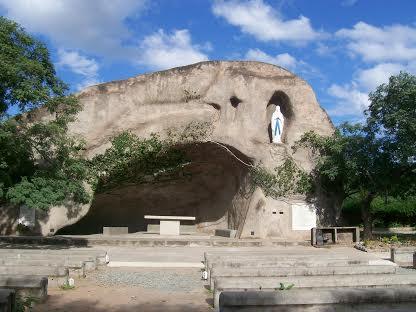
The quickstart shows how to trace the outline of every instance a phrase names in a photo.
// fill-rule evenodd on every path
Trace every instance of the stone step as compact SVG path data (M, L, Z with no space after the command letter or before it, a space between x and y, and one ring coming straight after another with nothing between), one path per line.
M97 267L95 261L63 261L39 259L38 260L22 259L12 260L8 259L4 259L0 261L3 266L27 266L50 267L61 267L70 269L68 274L80 277L85 277L87 272L95 271Z
M18 259L26 260L24 259L43 260L49 260L47 259L56 260L54 259L59 260L82 261L97 261L97 258L93 256L71 255L53 255L55 254L50 255L46 253L44 254L10 254L0 255L0 259L15 259L20 260Z
M79 250L68 252L70 251L54 250L30 249L0 249L0 258L8 257L21 258L28 258L26 257L42 259L43 258L51 258L55 257L60 258L70 258L82 260L96 260L98 264L106 264L107 251L95 251Z
M270 260L266 259L250 259L244 260L240 259L231 260L220 262L215 262L208 265L208 271L207 269L208 277L211 273L211 270L215 268L232 268L236 269L255 268L303 268L326 267L341 267L348 266L352 268L357 266L374 265L389 265L396 266L396 264L389 262L391 261L383 260L372 261L366 260L320 260L322 259L316 260L315 259L303 260L296 259L290 260L278 260L274 259Z
M56 266L29 266L10 265L6 266L0 266L0 275L31 275L52 276L68 276L69 273L68 268Z
M369 274L392 274L396 273L396 266L381 266L383 265L371 266L367 265L365 266L356 266L352 268L350 266L330 267L320 267L302 268L298 267L290 268L246 268L242 269L228 268L212 268L209 279L211 288L212 290L214 287L214 282L215 278L224 277L274 277L297 276L321 276L346 275Z
M48 278L46 276L22 275L11 276L9 275L0 275L0 288L9 289L15 289L17 296L28 297L30 296L39 299L42 303L42 301L46 300L47 296Z
M416 288L345 288L343 289L293 289L289 291L246 291L232 292L226 291L221 294L219 300L219 310L223 312L240 311L240 312L251 311L262 311L308 312L316 311L335 312L367 312L371 311L376 312L403 312L416 311Z
M362 288L371 287L416 287L416 273L396 274L394 274L343 275L341 279L339 276L304 276L270 277L219 277L214 279L214 306L218 307L219 296L221 292L225 290L230 291L253 290L277 290L282 282L286 286L294 283L294 289L303 288L312 288L316 289L327 288L333 288L358 287Z
M100 262L97 258L85 256L46 255L38 255L36 254L32 255L22 254L17 255L8 255L0 256L0 264L18 263L28 263L33 262L34 264L38 263L42 264L46 263L55 264L55 263L59 265L64 264L68 264L69 267L81 267L83 262L86 262L89 269L96 269L97 266L105 264Z
M0 289L0 312L14 312L15 302L16 298L15 295L15 291L12 289Z
M89 260L85 261L81 260L76 260L68 259L70 260L62 259L64 260L58 259L6 259L1 259L1 264L6 265L22 265L27 266L25 265L42 266L58 266L72 268L81 268L85 266L87 270L95 270L97 266L96 265L95 261L91 261Z
M313 258L307 259L277 260L279 259L251 259L240 259L228 260L221 262L208 263L208 270L206 270L208 279L210 280L211 270L215 268L231 268L235 269L258 268L303 268L326 267L349 267L352 269L357 266L373 266L386 265L397 266L397 265L387 260L361 260L353 259L355 260L341 259L325 260L319 259L317 260Z
M48 286L52 285L58 287L64 284L68 281L69 275L69 269L65 267L53 266L37 266L29 265L25 266L21 265L8 265L4 266L0 266L0 275L7 275L12 276L21 275L48 276Z
M119 238L120 237L87 236L56 236L50 237L28 236L0 236L0 243L17 245L24 244L35 246L47 245L52 246L74 247L101 246L129 246L152 247L181 247L186 246L197 247L205 247L209 246L218 247L261 247L265 246L269 247L278 246L310 246L310 241L298 241L282 239L239 239L204 237L205 238L191 238L187 237L169 238L159 238L133 237L135 236Z
M239 263L254 262L261 262L292 263L296 263L301 265L304 263L306 264L316 262L316 263L333 262L343 262L348 263L352 265L355 263L360 264L364 263L368 263L373 260L377 260L377 258L367 257L352 257L348 255L342 256L344 255L312 256L291 256L281 255L259 254L248 254L244 255L218 256L209 257L205 258L204 262L207 269L211 268L213 264L219 265L221 263L236 263L237 266Z

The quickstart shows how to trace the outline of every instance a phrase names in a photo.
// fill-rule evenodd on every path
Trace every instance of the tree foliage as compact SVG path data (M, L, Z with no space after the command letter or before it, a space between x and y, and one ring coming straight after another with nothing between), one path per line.
M133 184L148 182L155 180L162 176L176 172L188 161L184 151L166 141L160 139L157 135L153 135L149 138L143 139L138 137L130 132L123 132L112 139L110 148L103 153L96 156L90 161L90 181L96 191L100 192L117 187L133 183Z
M50 60L49 52L45 45L28 34L18 24L3 17L0 17L0 106L0 117L6 113L8 109L14 106L21 112L47 104L54 104L49 101L55 97L60 97L64 96L67 89L66 85L56 76L53 64Z
M367 120L362 124L355 124L345 123L338 127L332 136L327 137L318 135L312 132L306 133L297 144L297 147L305 147L309 149L316 163L315 180L320 182L330 192L335 192L344 200L353 195L359 200L361 207L361 215L364 225L364 237L371 238L372 226L371 202L379 196L407 196L414 193L416 180L415 161L416 152L414 140L415 136L416 110L416 77L401 72L401 75L391 77L388 84L384 84L378 87L376 91L370 94L371 104L366 112Z
M409 164L409 159L414 159L416 155L416 81L416 77L402 71L399 75L393 76L389 79L389 83L380 85L374 92L370 93L369 98L371 102L367 112L367 124L370 131L376 133L382 138L383 144L383 149L388 152L393 161L403 165Z
M312 185L310 177L305 171L297 167L293 160L287 157L281 165L273 169L273 173L260 165L251 168L250 173L252 186L258 186L264 191L265 195L276 199L285 196L304 194L309 194L312 190Z
M87 172L86 168L87 164L82 158L83 143L75 138L68 135L68 123L73 120L80 107L76 99L68 94L68 87L57 77L46 46L26 33L18 24L0 16L0 65L2 69L0 73L0 200L8 201L14 204L24 204L30 207L42 209L47 209L52 205L60 204L67 200L73 200L77 202L88 202L89 196L84 186ZM13 111L13 116L8 116L9 111ZM41 115L48 117L42 120Z

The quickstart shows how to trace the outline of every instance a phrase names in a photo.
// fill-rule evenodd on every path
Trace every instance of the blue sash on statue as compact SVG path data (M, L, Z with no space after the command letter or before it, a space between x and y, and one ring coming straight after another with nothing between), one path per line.
M278 133L279 135L281 134L280 123L279 125L280 118L277 118L275 127L274 132L275 137Z

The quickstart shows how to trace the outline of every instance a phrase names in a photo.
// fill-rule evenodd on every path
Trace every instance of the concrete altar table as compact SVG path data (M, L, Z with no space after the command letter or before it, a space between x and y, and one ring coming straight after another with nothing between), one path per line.
M195 220L195 217L187 216L163 216L149 215L145 215L144 218L147 219L153 219L160 220L160 235L180 235L180 221L183 220Z

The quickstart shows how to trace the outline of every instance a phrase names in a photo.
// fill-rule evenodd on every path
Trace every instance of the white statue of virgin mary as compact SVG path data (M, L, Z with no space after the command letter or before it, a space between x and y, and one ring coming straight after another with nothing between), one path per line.
M284 124L284 117L280 110L280 106L276 105L276 109L272 115L271 121L272 135L272 142L275 143L282 143L282 136Z

